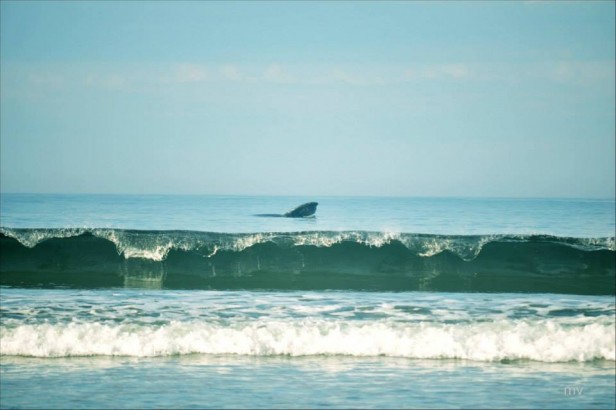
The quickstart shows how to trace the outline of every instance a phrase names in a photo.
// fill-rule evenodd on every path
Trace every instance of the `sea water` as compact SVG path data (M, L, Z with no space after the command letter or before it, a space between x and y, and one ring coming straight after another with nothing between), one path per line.
M68 195L31 195L3 194L0 198L0 407L5 408L208 408L614 408L615 402L614 200L422 198ZM314 218L261 218L255 214L282 213L312 199L320 203Z

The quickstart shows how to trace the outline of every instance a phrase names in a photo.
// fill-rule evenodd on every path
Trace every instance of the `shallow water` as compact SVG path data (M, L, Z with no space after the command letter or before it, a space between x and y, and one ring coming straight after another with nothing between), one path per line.
M613 362L547 364L534 362L494 363L442 360L422 360L376 357L363 358L318 356L294 358L284 357L265 357L191 355L153 358L116 358L104 357L51 359L3 358L1 370L2 407L9 408L102 408L376 408L614 408Z

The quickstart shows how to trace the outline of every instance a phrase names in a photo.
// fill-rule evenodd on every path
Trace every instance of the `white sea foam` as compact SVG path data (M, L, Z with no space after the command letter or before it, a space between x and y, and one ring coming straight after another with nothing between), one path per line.
M29 248L32 248L44 241L53 238L67 238L81 235L88 231L86 228L73 228L51 229L17 229L2 227L0 227L0 233L17 240L19 242L23 245Z
M584 245L581 248L585 250L590 249L602 248L607 250L616 251L616 246L615 237L607 237L603 238L580 238L579 242Z
M223 245L225 248L230 249L236 251L241 251L257 244L267 242L271 240L274 236L274 234L268 233L256 233L254 234L247 234L239 235L227 243Z
M399 240L400 234L392 232L363 232L355 231L333 232L316 232L304 232L292 235L292 239L293 245L299 246L306 245L321 247L330 247L336 244L347 241L361 244L372 247L380 247L389 243L393 240Z
M93 235L110 241L115 244L118 254L123 255L126 259L133 258L149 259L155 261L161 261L165 259L171 249L180 249L187 250L194 249L200 243L191 236L172 235L172 233L160 232L143 232L143 233L131 231L104 229L95 229L91 231Z
M600 322L577 326L566 325L551 319L528 321L503 320L492 322L448 324L426 323L405 324L388 321L363 322L316 319L290 320L275 320L269 319L227 324L204 322L172 322L163 326L128 324L81 323L4 326L0 337L0 355L47 357L87 356L95 355L112 356L161 356L183 354L285 355L294 356L319 355L384 356L429 359L464 359L481 361L516 360L530 360L546 362L585 361L596 359L616 360L614 322Z
M477 257L485 245L491 241L498 240L499 236L483 236L481 237L450 237L436 237L424 238L420 241L412 237L403 242L409 248L414 249L418 249L418 255L424 257L430 257L445 251L449 251L457 255L467 262Z

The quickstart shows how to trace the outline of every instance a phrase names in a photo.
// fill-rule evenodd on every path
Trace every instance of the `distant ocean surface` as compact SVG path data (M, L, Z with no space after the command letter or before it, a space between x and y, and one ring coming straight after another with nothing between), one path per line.
M615 314L615 200L322 197L1 194L0 205L0 408L410 408L613 408L615 404L616 323ZM257 214L283 213L308 200L320 202L315 217L300 218L261 217Z

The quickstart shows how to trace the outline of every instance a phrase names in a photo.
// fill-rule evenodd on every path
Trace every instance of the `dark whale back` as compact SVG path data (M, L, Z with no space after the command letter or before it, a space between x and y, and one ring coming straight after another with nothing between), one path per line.
M316 202L309 202L304 204L303 204L288 212L283 215L285 217L292 217L294 218L311 216L315 213L318 203Z

